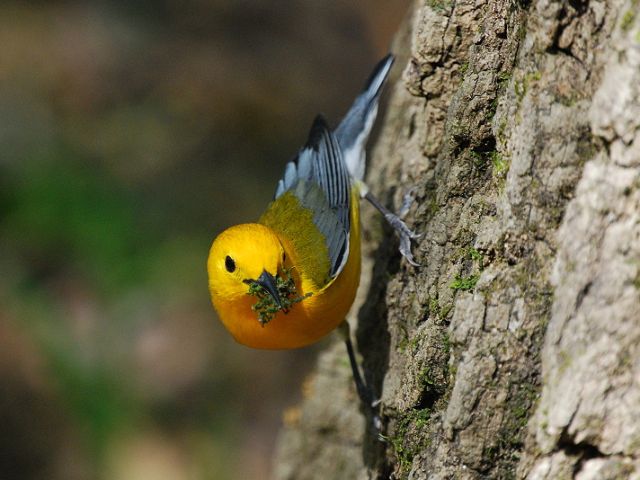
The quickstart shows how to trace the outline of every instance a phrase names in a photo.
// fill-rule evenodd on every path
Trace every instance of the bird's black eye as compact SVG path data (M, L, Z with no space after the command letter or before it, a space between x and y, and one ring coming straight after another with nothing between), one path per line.
M226 270L230 273L234 272L236 268L236 266L235 262L230 256L226 256L225 260L225 264Z

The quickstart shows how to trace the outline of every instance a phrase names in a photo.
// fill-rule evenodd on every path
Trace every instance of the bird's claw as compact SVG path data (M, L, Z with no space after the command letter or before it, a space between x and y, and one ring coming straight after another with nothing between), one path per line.
M414 267L419 267L422 265L416 261L411 250L411 246L412 240L416 240L422 237L424 233L418 233L410 229L402 219L408 212L415 198L416 187L412 187L404 195L401 207L397 215L390 212L385 213L385 217L390 224L398 234L400 241L399 250L402 256Z
M385 213L385 218L398 234L400 238L400 243L399 250L403 257L414 267L419 267L422 265L415 260L411 250L411 246L412 240L416 240L422 237L425 234L412 231L400 217L390 212Z
M371 416L372 428L375 435L379 439L383 438L382 433L382 429L383 425L381 417L378 411L378 408L382 402L381 399L375 399L369 403L369 407Z
M402 204L398 213L398 216L402 218L407 214L411 206L415 199L414 196L417 189L415 186L407 191L403 197Z
M400 245L399 250L401 254L412 266L416 267L420 267L422 265L416 261L415 261L414 257L411 251L411 242L410 238L405 236L401 236L400 241Z
M377 438L380 438L382 430L382 421L379 415L377 414L373 414L372 419L372 425Z
M423 235L412 231L400 217L389 210L385 207L368 191L364 197L377 209L382 213L387 221L394 229L398 234L400 238L400 252L412 266L419 267L420 263L416 262L411 251L411 241L418 239ZM413 193L416 189L412 189L404 196L402 211L408 210L410 205L413 200Z

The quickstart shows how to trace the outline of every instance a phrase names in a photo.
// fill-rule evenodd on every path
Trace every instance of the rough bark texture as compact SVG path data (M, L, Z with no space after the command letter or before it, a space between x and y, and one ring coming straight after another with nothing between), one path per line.
M279 442L275 468L276 479L453 478L603 479L640 478L640 3L636 0L505 1L501 0L419 0L394 45L402 70L391 82L391 98L371 160L369 183L378 196L398 209L404 194L413 186L415 201L405 218L412 227L425 233L414 249L423 267L414 269L398 257L396 239L375 213L365 208L366 264L357 336L367 374L382 399L385 442L376 441L358 407L343 346L337 343L321 355L317 372L307 385L304 405L289 414Z

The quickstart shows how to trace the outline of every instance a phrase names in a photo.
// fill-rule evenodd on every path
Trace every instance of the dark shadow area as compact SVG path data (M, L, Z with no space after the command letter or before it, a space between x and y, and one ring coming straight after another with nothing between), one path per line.
M398 251L398 242L392 228L385 224L384 231L385 240L381 242L373 255L376 260L373 268L370 288L366 299L358 314L358 328L356 334L358 348L363 358L363 367L366 383L372 387L376 398L381 398L384 377L388 369L390 341L388 326L386 298L388 279L399 270L400 262L400 255ZM370 418L367 422L367 433L363 450L365 454L364 462L369 468L379 470L379 463L385 447L378 437L378 433L372 429ZM373 221L385 222L380 216ZM382 417L384 434L384 415Z

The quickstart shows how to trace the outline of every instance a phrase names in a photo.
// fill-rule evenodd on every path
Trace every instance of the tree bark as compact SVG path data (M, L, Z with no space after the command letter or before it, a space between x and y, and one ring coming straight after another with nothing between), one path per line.
M356 336L368 378L381 398L385 442L378 441L361 413L343 346L338 341L319 357L317 371L305 388L306 398L300 408L289 412L279 441L274 476L279 479L426 478L441 479L605 479L640 478L640 5L638 1L552 0L418 0L394 44L400 68L390 83L391 96L370 160L369 185L387 205L401 206L403 195L413 187L414 203L405 218L411 227L425 233L414 248L422 267L414 269L398 256L395 236L369 208L364 208L365 262Z

